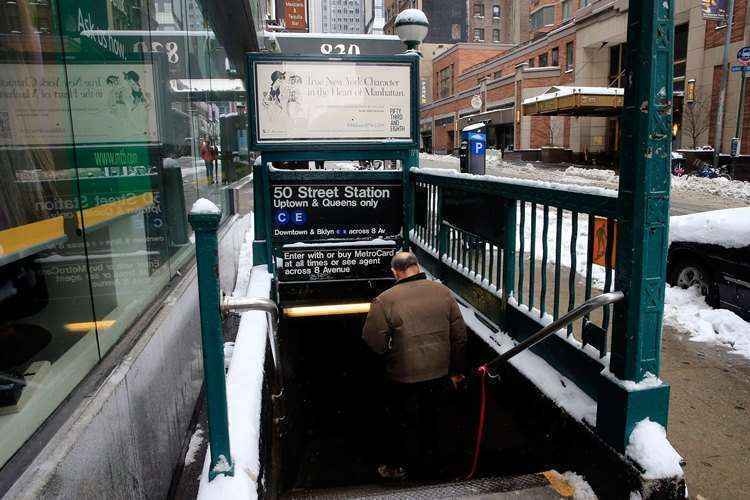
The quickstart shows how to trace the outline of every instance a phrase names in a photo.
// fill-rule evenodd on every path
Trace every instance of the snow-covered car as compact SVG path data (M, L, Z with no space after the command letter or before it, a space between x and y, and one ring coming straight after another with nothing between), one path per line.
M698 286L711 307L719 307L731 310L746 320L750 320L750 207L721 210L672 217L670 224L670 243L668 257L667 278L670 285L685 288Z

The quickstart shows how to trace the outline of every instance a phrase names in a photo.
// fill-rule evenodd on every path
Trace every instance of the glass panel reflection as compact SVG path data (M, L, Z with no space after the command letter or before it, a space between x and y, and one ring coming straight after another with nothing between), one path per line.
M81 230L82 210L73 145L75 135L70 116L70 104L75 98L69 90L59 37L50 4L44 1L19 1L2 3L0 42L0 465L4 464L68 394L99 359L96 331L90 294L85 244Z

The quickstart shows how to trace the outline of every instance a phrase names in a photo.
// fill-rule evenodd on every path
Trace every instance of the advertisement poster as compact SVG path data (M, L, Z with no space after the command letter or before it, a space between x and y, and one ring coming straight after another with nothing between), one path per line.
M727 10L727 0L701 0L702 17L705 19L718 20L723 20L726 18Z
M272 237L275 244L280 243L340 240L358 240L391 239L399 235L401 231L403 210L402 203L402 184L346 183L308 184L285 183L272 185L272 208L273 212Z
M312 141L325 142L411 140L411 68L410 64L386 63L357 63L345 61L259 61L255 65L258 143L275 143Z
M46 146L72 145L74 135L76 144L142 143L156 143L160 141L154 89L154 75L151 65L134 63L130 64L67 64L67 81L63 65L13 64L0 64L0 147Z

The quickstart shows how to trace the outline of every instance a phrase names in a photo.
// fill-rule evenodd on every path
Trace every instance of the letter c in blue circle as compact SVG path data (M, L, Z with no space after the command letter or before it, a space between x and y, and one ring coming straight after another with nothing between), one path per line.
M289 213L286 211L280 211L278 212L277 212L275 217L277 224L282 225L287 225L289 222Z
M303 210L296 210L292 212L292 220L293 224L298 225L302 225L306 223L307 221L307 215L305 211Z

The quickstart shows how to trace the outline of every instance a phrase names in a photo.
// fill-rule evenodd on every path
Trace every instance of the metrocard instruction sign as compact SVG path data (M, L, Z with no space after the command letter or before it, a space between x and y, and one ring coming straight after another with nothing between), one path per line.
M391 148L412 147L416 144L416 58L409 56L379 57L323 57L250 54L250 60L251 122L252 148L263 150L268 145L277 145L286 149L295 144L315 144L324 148L326 144L345 144L351 147L361 144L381 143Z

